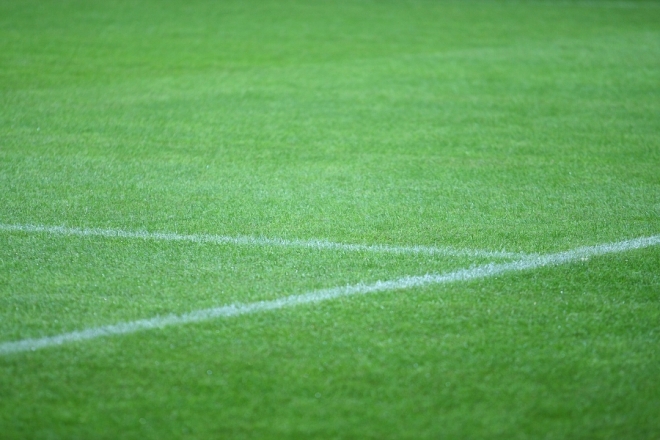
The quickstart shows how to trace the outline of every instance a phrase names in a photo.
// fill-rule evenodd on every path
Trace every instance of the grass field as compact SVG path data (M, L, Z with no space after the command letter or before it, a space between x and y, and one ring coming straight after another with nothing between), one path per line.
M268 0L110 1L0 0L0 439L327 438L390 439L455 438L660 438L660 1L582 1Z

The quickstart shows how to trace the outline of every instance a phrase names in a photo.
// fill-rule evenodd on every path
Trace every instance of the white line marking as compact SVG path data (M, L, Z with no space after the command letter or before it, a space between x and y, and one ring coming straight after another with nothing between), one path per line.
M375 245L350 244L333 242L324 240L289 240L278 238L274 238L243 236L229 236L202 234L184 234L140 231L129 231L117 229L75 228L60 226L52 226L21 224L0 224L0 231L10 232L41 233L76 236L94 236L110 238L124 238L165 241L179 241L201 243L261 246L296 247L320 250L331 250L373 252L401 254L421 254L458 257L515 258L519 258L527 255L523 253L515 253L503 251L475 250L471 249L459 249L448 247Z
M420 276L410 276L388 281L380 281L370 284L359 284L320 290L298 295L293 295L274 300L244 304L240 303L195 311L180 315L157 316L153 318L115 324L66 333L55 336L0 343L0 355L29 351L63 344L109 336L133 333L139 331L210 320L216 318L236 316L325 301L342 297L355 295L471 280L490 277L509 272L514 272L567 263L584 258L660 245L660 235L654 236L595 246L583 247L564 252L526 258L511 262L498 264L492 263L445 274L435 274Z

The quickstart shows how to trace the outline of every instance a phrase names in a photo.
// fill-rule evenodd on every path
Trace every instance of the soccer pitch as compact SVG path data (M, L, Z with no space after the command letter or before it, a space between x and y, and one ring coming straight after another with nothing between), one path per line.
M175 438L502 438L660 438L660 1L576 1L286 0L100 1L0 0L0 439Z

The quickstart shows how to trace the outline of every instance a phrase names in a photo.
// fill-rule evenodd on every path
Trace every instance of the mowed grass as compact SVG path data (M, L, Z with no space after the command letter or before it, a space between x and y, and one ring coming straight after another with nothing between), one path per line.
M4 1L0 1L0 224L262 237L400 246L431 246L542 254L660 234L660 3L653 1L142 1ZM347 297L332 301L0 355L0 438L656 438L660 436L660 250L658 246L485 279ZM504 259L81 236L0 230L0 343L231 304L270 300L327 288L452 271Z

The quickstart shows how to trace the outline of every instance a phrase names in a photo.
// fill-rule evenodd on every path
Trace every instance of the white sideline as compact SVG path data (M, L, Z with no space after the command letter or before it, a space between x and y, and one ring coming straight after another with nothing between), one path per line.
M660 244L660 235L588 247L583 247L563 252L526 258L511 262L498 264L492 263L448 273L419 276L410 276L388 281L380 281L370 284L359 284L313 291L305 294L288 296L280 299L243 304L234 304L195 311L180 315L157 316L153 318L121 323L82 330L48 337L0 343L0 355L36 350L42 348L107 336L126 334L138 331L209 320L215 318L235 316L319 302L346 296L370 293L485 278L508 272L514 272L567 263L580 259L611 253L615 253L658 245Z
M319 250L335 250L373 252L400 254L421 254L458 257L517 258L527 255L523 253L515 253L503 251L497 251L466 249L459 249L448 247L416 246L366 245L341 243L322 240L290 240L278 238L255 237L249 236L231 236L200 234L186 234L138 231L130 231L118 229L76 228L61 226L53 226L22 224L0 224L0 231L10 232L41 233L76 236L94 236L110 238L125 238L167 241L180 241L200 243L265 246L292 247L309 248Z

